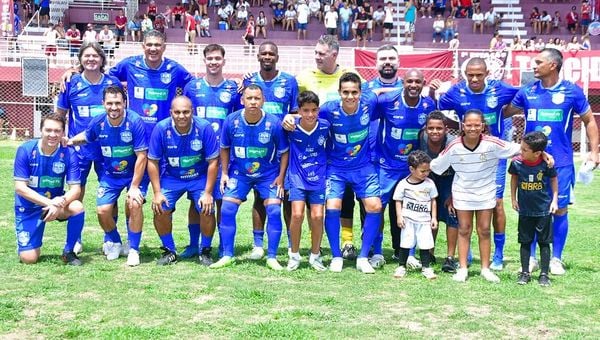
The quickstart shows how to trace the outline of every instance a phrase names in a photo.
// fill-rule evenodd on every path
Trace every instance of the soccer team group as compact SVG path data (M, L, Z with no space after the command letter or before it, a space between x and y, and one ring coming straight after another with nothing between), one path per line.
M201 264L218 269L235 263L234 249L237 211L252 189L255 195L252 214L254 243L249 259L264 258L263 239L267 234L266 266L274 270L282 270L277 254L283 229L282 215L288 230L288 271L301 266L300 243L305 210L310 228L309 266L319 271L341 272L345 259L356 259L357 271L371 273L385 264L383 253L383 212L387 206L394 257L400 263L393 276L404 277L409 269L418 269L429 279L437 277L431 266L439 221L446 223L447 253L441 268L457 281L466 281L471 258L470 241L474 226L478 234L482 278L493 283L500 280L492 270L502 270L506 220L502 202L508 157L512 205L519 215L518 237L522 267L517 281L525 285L538 265L534 252L540 244L540 285L550 285L548 274L565 274L561 260L568 229L567 208L571 201L575 175L571 142L573 115L579 113L591 145L598 146L598 130L586 98L578 86L559 78L563 55L555 49L545 49L535 58L534 73L538 81L519 89L489 78L485 60L473 57L466 66L465 78L435 100L441 81L429 80L430 95L422 96L425 80L419 69L408 70L401 79L398 75L398 53L391 44L377 49L377 77L365 83L355 72L337 64L338 44L333 36L321 36L315 47L316 68L294 76L277 69L278 49L274 42L263 42L256 53L260 69L238 81L224 79L225 49L214 43L203 49L206 75L197 79L175 61L162 57L167 44L161 32L153 31L145 35L142 55L126 58L105 73L106 57L98 43L83 44L79 52L80 70L65 74L64 91L59 94L56 112L42 118L40 138L19 146L15 161L15 224L19 257L22 263L35 263L39 259L45 223L53 220L66 221L67 235L62 257L66 264L80 265L81 238L85 217L82 203L87 179L93 165L99 178L96 200L98 220L105 234L103 250L109 261L126 254L128 266L140 265L139 251L144 217L142 209L148 188L152 188L153 222L164 250L156 264L173 264L180 258L198 257ZM188 213L189 245L178 255L172 232L172 217L176 203L184 194L190 201ZM504 141L513 114L525 113L526 133L521 144ZM360 205L362 227L360 252L354 248L352 229L355 197ZM455 138L447 133L446 116L440 110L454 110L461 122L461 135ZM127 242L123 242L118 230L118 200L124 188ZM327 268L322 261L320 244L325 230L333 257ZM219 231L219 259L213 263L212 238ZM589 159L598 165L598 149L593 146ZM415 248L419 249L420 261L415 258ZM491 238L496 248L491 257Z

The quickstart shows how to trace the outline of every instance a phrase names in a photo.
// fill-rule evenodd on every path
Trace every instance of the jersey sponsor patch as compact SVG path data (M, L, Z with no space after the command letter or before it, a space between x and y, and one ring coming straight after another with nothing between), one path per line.
M145 99L152 100L162 101L166 101L168 97L168 91L167 89L147 88L146 88L144 93L145 97Z
M58 177L45 176L41 176L40 179L40 188L60 188L64 185L63 184L62 178Z
M180 164L182 168L187 168L192 167L200 161L200 157L198 156L184 156L180 158Z
M334 135L336 142L343 144L347 144L347 140L346 135L342 134L334 134Z
M19 231L17 235L17 240L20 246L25 246L29 243L30 239L30 233L26 231Z
M39 180L38 176L30 176L28 183L28 186L33 188L37 188L39 184Z
M170 166L173 167L179 167L180 162L179 161L179 157L168 157L168 161Z
M406 140L417 140L418 138L419 129L404 129L403 135L403 139Z
M348 139L349 143L357 143L362 141L367 138L369 129L364 129L364 130L353 132L349 134L348 135Z
M391 137L394 139L400 140L402 137L402 129L400 128L396 128L392 127L390 133Z
M245 147L234 147L234 153L236 158L242 158L242 159L246 158L246 156Z
M134 146L116 146L112 148L112 154L114 158L123 158L128 157L134 154L133 147Z
M227 115L227 110L225 109L226 108L209 106L210 107L206 107L205 117L202 118L206 118L219 119L223 120L225 119Z
M252 147L248 147L246 150L248 159L249 158L262 158L266 157L268 149L266 148Z
M560 109L538 109L537 116L537 120L539 121L554 122L558 122L562 121L563 117L563 111Z

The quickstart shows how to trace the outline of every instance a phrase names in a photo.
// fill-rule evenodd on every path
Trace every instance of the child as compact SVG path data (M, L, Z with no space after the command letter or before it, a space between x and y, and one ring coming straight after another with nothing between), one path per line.
M245 45L244 50L246 55L249 53L253 53L254 45L255 27L254 19L253 15L250 15L248 20L247 23L245 31L242 37L244 41Z
M540 130L526 134L521 144L521 155L513 159L508 170L511 175L511 191L512 207L519 213L518 228L518 241L520 245L520 253L522 269L518 277L518 284L524 285L530 281L531 275L528 269L531 252L530 248L535 236L537 237L541 255L541 271L538 281L541 286L550 286L548 275L550 256L550 243L552 243L552 214L557 210L558 190L558 180L555 168L550 168L543 160L542 154L547 146L548 139ZM551 186L552 197L548 191L548 184Z
M408 160L410 175L399 182L394 192L393 198L396 202L397 216L397 224L402 230L401 236L399 265L393 276L400 279L406 275L406 264L410 249L416 245L420 248L422 268L422 273L426 278L431 280L437 277L430 265L431 258L430 251L434 246L432 231L437 229L437 209L436 198L438 194L434 182L429 178L431 158L425 152L418 150L409 154Z
M290 141L290 157L288 171L290 186L289 200L292 208L292 214L290 226L291 242L291 250L287 267L290 272L299 268L300 260L299 249L304 212L306 201L310 206L311 246L311 252L308 263L317 271L325 271L326 267L322 263L320 255L320 247L323 231L323 214L325 199L325 183L327 157L325 148L329 133L330 124L327 120L318 118L319 114L319 98L313 91L303 91L298 98L299 109L298 113L300 117L296 122L297 129L287 133Z
M210 19L207 14L203 14L202 18L200 22L200 36L203 37L211 37L210 28Z

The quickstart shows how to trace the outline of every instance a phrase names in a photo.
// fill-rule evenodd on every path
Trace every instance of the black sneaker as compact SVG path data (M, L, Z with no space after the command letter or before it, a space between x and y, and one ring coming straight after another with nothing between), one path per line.
M525 285L529 283L531 279L531 276L529 272L520 272L518 275L518 279L517 283L520 285Z
M81 266L82 262L75 253L76 252L71 251L69 252L63 252L62 256L61 257L63 262L68 265L75 266Z
M353 244L346 244L342 250L342 257L347 260L356 260L357 257L357 253L356 249Z
M456 271L456 262L454 258L450 256L448 256L444 261L441 268L443 272L450 273L455 273Z
M211 254L212 248L210 247L204 247L203 249L202 247L201 253L199 256L200 265L207 266L207 267L213 264L213 262Z
M394 254L392 256L392 260L395 261L399 261L400 255L400 254L399 250L394 250Z
M551 284L550 280L547 273L541 273L539 276L538 282L540 286L545 287L549 287Z
M177 258L178 260L176 253L175 253L168 249L164 247L159 248L164 251L163 252L161 256L157 261L157 265L161 265L161 266L165 265L169 265L177 263Z

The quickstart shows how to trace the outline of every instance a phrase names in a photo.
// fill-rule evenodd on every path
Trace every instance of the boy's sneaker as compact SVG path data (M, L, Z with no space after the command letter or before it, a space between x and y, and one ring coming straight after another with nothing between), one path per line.
M481 271L481 276L487 281L493 283L499 283L500 281L499 277L495 274L488 268L482 268Z
M139 251L138 253L138 251L134 249L130 249L127 258L127 265L132 267L140 265Z
M323 265L321 256L319 255L314 256L316 255L311 254L309 257L309 263L313 269L319 272L322 272L327 270L327 268Z
M288 272L289 271L293 271L299 268L301 260L301 257L299 256L289 256L287 267Z
M206 247L201 249L203 250L200 252L199 259L200 264L207 267L213 264L212 255L211 257L212 248L210 247Z
M419 260L418 260L413 256L409 256L407 259L407 267L411 269L421 269L422 267L422 265Z
M490 265L490 269L496 271L502 271L503 269L503 259L499 256L494 255L492 262Z
M466 282L468 275L468 269L466 268L460 268L458 269L457 269L455 274L452 276L452 280L456 281L457 282Z
M210 269L218 269L233 265L235 263L235 259L233 257L229 256L223 256L216 262L209 266Z
M369 258L369 262L371 266L375 269L377 269L382 268L385 264L386 262L384 256L380 254L376 254Z
M518 281L516 282L520 285L525 285L529 283L531 279L531 277L530 273L526 272L520 272L518 276Z
M441 268L443 272L451 273L455 273L456 271L456 266L457 266L456 262L454 258L450 256L447 256Z
M539 285L543 287L547 287L551 285L550 279L546 273L541 273L538 280Z
M368 258L358 258L356 262L356 269L361 272L365 274L373 274L376 272L375 271L369 262Z
M176 253L164 247L161 247L161 250L163 250L163 252L161 256L157 261L157 265L163 266L166 265L176 264L178 259Z
M342 258L348 260L353 261L351 260L356 260L357 256L357 251L353 244L348 243L348 244L345 245L342 250Z
M279 263L276 258L268 258L266 261L266 263L267 267L271 269L276 271L280 271L284 269L283 268Z
M404 278L406 275L406 268L403 266L398 266L393 275L395 279L396 278Z
M63 252L61 258L64 263L68 265L75 266L81 266L82 264L81 260L78 257L74 251L70 251L72 252Z
M120 256L128 256L130 249L131 249L128 241L125 241L121 247Z
M554 275L564 275L566 272L563 262L559 259L555 257L553 257L550 261L549 268L550 266L550 273Z
M186 259L191 258L195 258L193 257L199 256L199 248L200 247L196 246L187 245L184 250L184 251L180 253L179 257Z
M329 266L329 270L332 272L338 273L342 271L343 267L343 258L339 257L333 257L331 261Z
M120 255L122 248L122 244L120 243L114 243L110 241L108 241L104 243L104 251L106 255L106 259L110 261L118 259Z
M393 261L399 261L400 255L399 256L399 251L395 250L394 249L394 253L391 258L392 258Z
M250 254L249 254L247 258L251 260L259 260L263 258L265 253L264 249L261 247L254 246Z
M429 267L422 269L422 275L429 280L432 280L437 278L437 276L434 272L433 268Z
M81 242L77 241L74 246L73 251L76 255L81 254L83 250L83 246Z

